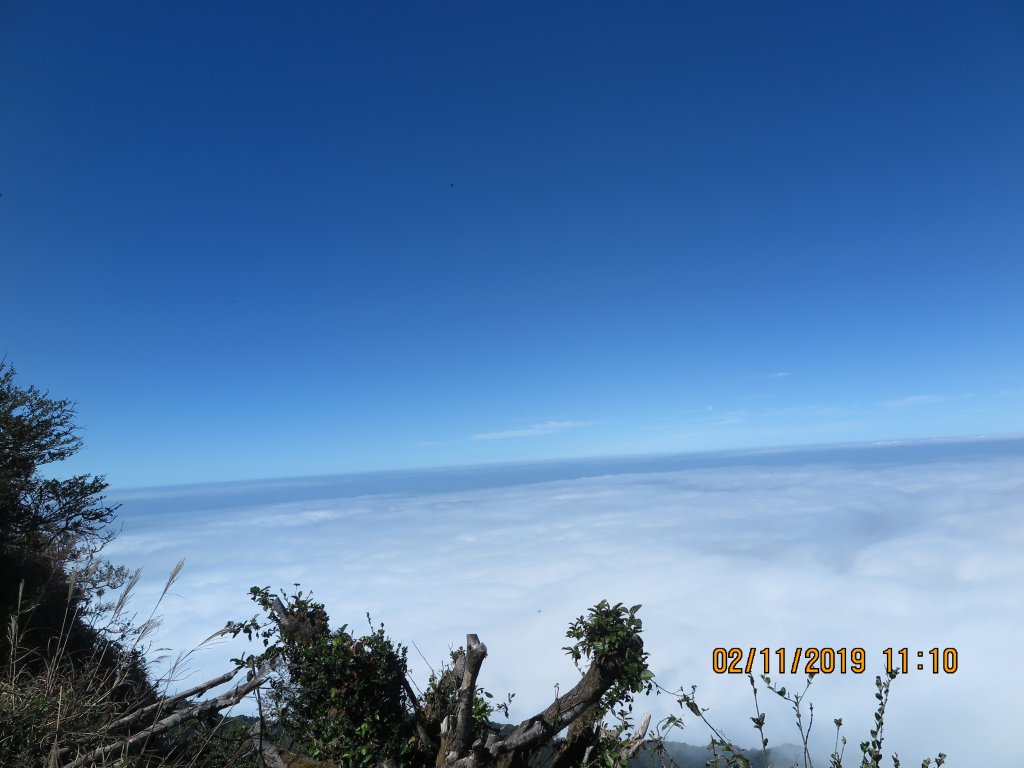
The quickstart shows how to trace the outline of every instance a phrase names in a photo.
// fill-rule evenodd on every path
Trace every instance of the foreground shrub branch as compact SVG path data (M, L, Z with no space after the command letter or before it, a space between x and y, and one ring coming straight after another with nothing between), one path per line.
M252 667L274 665L279 674L270 681L275 720L282 726L284 743L276 742L260 732L261 751L268 764L276 764L282 755L301 753L322 765L337 764L371 766L388 764L450 768L515 768L526 765L542 749L555 749L554 766L563 765L570 749L579 757L603 743L600 723L613 706L631 700L650 680L636 605L631 609L603 602L575 621L566 635L577 642L565 649L581 669L581 680L547 707L510 730L496 727L489 716L508 705L491 705L492 695L478 686L478 678L488 650L476 634L467 634L466 645L453 653L451 666L434 675L423 697L414 695L407 679L406 649L385 636L382 627L358 639L344 626L332 633L324 607L298 592L285 602L265 589L253 588L253 599L263 608L269 621L263 624L258 616L246 623L229 625L229 631L263 639L267 649L262 654L237 660ZM615 743L611 764L622 764L638 750L638 741ZM556 735L568 728L571 736L553 747Z
M265 676L257 676L212 699L196 703L190 703L178 709L172 709L172 703L179 703L193 695L197 695L221 684L235 675L237 671L227 673L187 692L166 698L158 703L125 718L124 722L135 721L154 711L171 709L170 713L131 736L88 752L63 765L63 768L80 768L104 762L108 757L118 754L126 755L141 748L151 739L187 721L237 705L246 696L265 683Z

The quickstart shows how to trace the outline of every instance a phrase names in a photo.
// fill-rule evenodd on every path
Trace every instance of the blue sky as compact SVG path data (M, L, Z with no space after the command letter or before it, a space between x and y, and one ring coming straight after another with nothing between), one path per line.
M709 650L717 644L958 647L961 672L898 680L891 747L918 761L932 748L963 756L1013 733L1020 674L992 675L991 659L1012 659L1021 630L1021 441L919 442L865 463L896 441L1024 434L1024 141L1024 12L1018 3L417 3L35 3L0 3L0 351L20 379L77 402L87 448L54 472L106 473L123 531L107 553L118 563L147 566L136 605L144 615L172 564L186 557L182 581L161 607L164 645L182 651L247 610L251 584L315 588L337 622L356 624L367 610L435 662L467 632L478 632L491 649L483 682L494 691L516 690L522 717L574 674L559 651L568 622L600 598L643 603L655 669L665 684L699 683L732 734L749 731L746 684L710 673ZM823 680L815 708L850 723L853 745L870 722L873 675ZM763 462L711 450L881 442L853 453L810 451ZM677 467L658 459L530 464L552 458L699 453ZM337 473L524 462L520 468L342 476ZM220 647L192 656L193 674L221 672L230 653Z
M104 473L119 487L582 456L1024 432L1024 369L1021 365L1024 259L1024 14L1017 3L803 3L497 4L177 3L169 6L113 2L0 5L0 249L5 323L0 348L22 380L77 400L88 445L71 469Z

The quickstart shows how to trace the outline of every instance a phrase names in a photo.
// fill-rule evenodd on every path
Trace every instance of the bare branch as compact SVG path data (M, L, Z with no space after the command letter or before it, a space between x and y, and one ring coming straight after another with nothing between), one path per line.
M212 679L190 689L168 697L163 698L156 702L126 715L108 726L107 731L115 731L141 719L152 713L170 709L179 702L205 692L228 681L237 674L238 669ZM65 743L58 753L58 757L64 757L71 751L74 745Z
M521 723L508 737L498 740L487 748L494 756L518 750L528 749L554 736L561 730L574 722L592 706L596 705L617 680L615 665L616 660L602 655L594 659L586 673L576 686L564 695L559 697L544 711ZM637 646L636 650L642 653L642 639L635 635L630 641Z
M261 756L267 768L288 768L282 757L278 748L270 739L265 736L262 729L261 723L258 719L250 729L249 733L252 740L254 750Z
M642 718L639 726L632 737L624 744L619 753L621 763L624 764L630 760L639 750L643 744L650 723L651 717L650 713L645 713Z
M192 697L203 693L230 680L237 674L238 668L205 682L186 691L164 698L157 702L128 715L112 724L111 728L114 729L128 724L141 718L152 712L163 709L170 710L175 704Z
M487 654L486 646L481 642L476 634L467 634L466 662L458 697L457 720L453 748L458 756L464 756L468 751L473 734L472 726L473 708L477 680L483 661Z
M200 703L172 714L131 737L103 747L98 748L64 765L63 768L77 768L99 762L118 751L131 751L141 746L145 741L158 734L168 730L183 722L200 716L208 712L220 710L236 704L265 681L265 675L257 675L251 680L237 686L218 697Z
M428 723L422 706L418 698L410 685L408 678L403 677L402 681L405 692L413 708L413 718L416 731L421 744L434 750L438 747L436 740L431 736Z

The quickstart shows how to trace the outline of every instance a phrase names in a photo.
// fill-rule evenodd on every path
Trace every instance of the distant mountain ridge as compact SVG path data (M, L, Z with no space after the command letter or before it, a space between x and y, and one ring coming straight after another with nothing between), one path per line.
M741 754L750 761L751 768L766 768L770 765L776 768L788 768L795 765L800 765L801 748L793 743L767 748L767 763L764 754L760 749L740 749ZM667 757L677 768L705 768L712 754L707 746L700 747L681 742L666 742L664 746ZM645 746L630 762L627 768L662 768L666 763L665 757L649 745Z

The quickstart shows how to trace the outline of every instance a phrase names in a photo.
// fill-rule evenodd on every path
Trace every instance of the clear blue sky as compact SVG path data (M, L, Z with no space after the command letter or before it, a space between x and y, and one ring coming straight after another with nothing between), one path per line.
M73 467L128 486L591 455L1024 432L1024 8L1018 3L235 3L0 3L0 351L29 383L77 401L88 445Z

